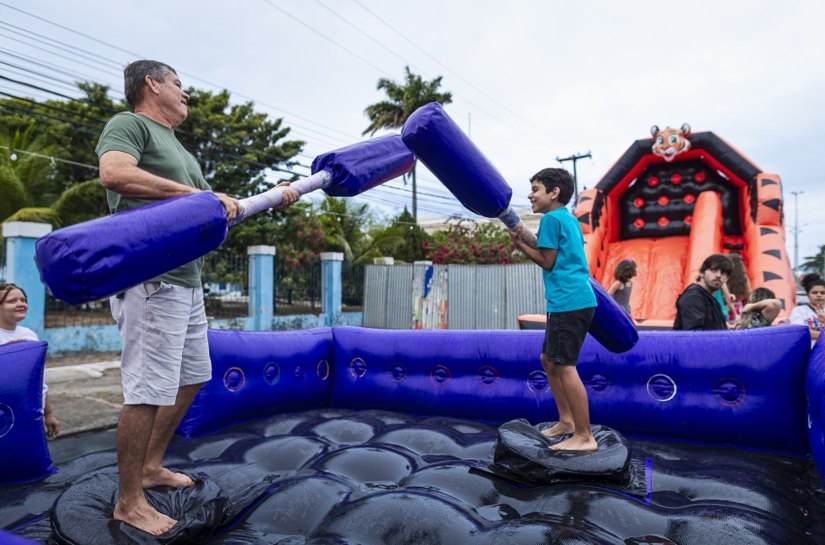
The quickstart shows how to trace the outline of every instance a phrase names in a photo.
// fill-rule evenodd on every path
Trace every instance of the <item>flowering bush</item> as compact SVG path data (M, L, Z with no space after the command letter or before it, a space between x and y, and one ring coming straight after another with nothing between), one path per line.
M502 264L521 263L526 261L522 253L517 250L511 242L505 229L493 224L486 224L473 228L460 225L450 225L447 230L435 233L433 243L423 242L422 247L426 257L435 264Z

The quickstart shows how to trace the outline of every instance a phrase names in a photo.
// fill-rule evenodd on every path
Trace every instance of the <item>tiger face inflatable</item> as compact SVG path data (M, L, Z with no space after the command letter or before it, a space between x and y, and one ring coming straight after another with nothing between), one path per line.
M654 139L654 143L652 147L652 153L662 158L667 162L671 162L676 156L689 150L691 145L687 137L690 133L690 126L686 123L679 129L675 129L668 127L661 131L657 125L651 126L651 133Z

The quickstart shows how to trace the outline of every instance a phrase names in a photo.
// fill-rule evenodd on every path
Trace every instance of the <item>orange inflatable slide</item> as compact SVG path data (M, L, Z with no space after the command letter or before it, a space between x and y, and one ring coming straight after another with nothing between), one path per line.
M584 234L586 254L591 273L606 289L614 282L613 271L619 260L630 258L638 264L638 275L635 279L630 302L633 317L639 328L671 328L675 314L675 303L679 294L696 279L702 261L710 254L738 252L742 256L752 288L763 287L770 288L783 303L782 317L786 317L795 304L795 283L786 250L781 181L778 175L765 173L737 150L711 132L691 133L687 123L679 129L651 130L653 138L637 140L611 168L596 186L579 194L574 214L579 220Z

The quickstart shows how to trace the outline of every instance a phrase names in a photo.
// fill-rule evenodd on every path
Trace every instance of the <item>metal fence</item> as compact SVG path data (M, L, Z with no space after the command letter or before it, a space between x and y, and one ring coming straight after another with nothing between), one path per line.
M408 329L414 327L431 327L435 324L444 325L449 329L518 329L518 315L545 313L544 292L540 268L530 264L496 265L402 265L367 265L365 274L364 325L368 327L394 329Z
M248 270L248 256L219 251L208 254L205 258L202 274L202 282L204 289L204 300L207 317L211 319L231 319L249 315Z
M362 264L353 264L348 261L344 261L342 265L342 311L349 312L358 311L362 310L364 298L365 278L365 266Z
M276 255L275 265L274 306L274 314L279 315L306 314L316 314L321 312L321 263L318 259L305 263L290 260Z

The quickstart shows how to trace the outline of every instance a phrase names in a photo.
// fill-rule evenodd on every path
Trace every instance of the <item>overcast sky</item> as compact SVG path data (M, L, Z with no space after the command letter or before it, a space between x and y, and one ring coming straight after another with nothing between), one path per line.
M513 205L525 208L529 176L544 166L558 166L554 158L591 151L592 159L578 161L579 186L592 187L635 140L648 137L650 126L691 124L694 132L712 131L740 150L764 171L780 174L784 184L789 255L793 263L793 191L799 192L799 262L825 244L825 224L818 219L825 210L825 107L825 3L818 1L704 1L682 2L417 0L413 3L369 0L74 0L0 0L0 62L0 73L72 94L59 80L86 79L112 84L114 97L122 97L122 66L139 57L159 59L177 68L185 85L208 89L228 88L236 100L253 100L258 110L285 120L294 138L307 141L300 161L307 166L316 155L360 140L368 122L363 108L384 97L375 87L379 77L402 81L405 64L428 79L443 75L442 89L453 92L454 100L446 109L514 187ZM419 217L458 213L470 217L428 172L422 176ZM386 211L397 211L410 197L399 180L392 189L377 188L362 198ZM43 98L43 93L0 81L0 91Z

